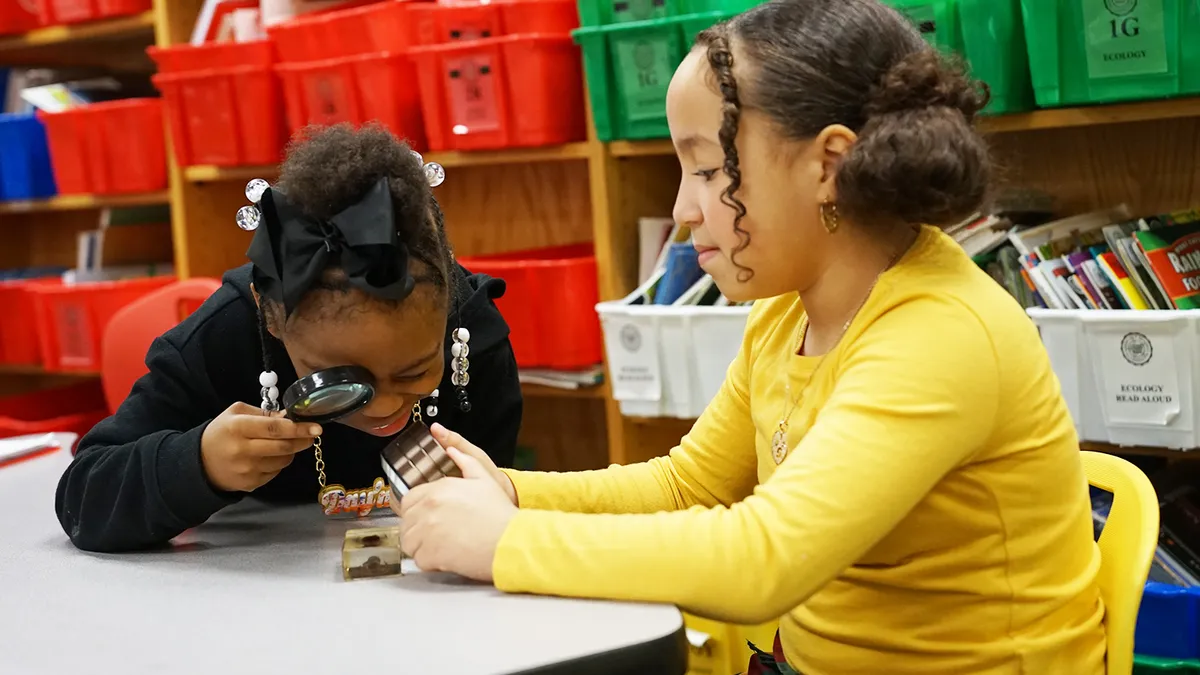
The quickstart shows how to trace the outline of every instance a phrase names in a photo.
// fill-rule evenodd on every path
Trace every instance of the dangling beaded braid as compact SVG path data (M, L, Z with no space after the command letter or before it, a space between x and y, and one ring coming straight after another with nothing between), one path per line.
M271 369L270 362L268 340L268 333L264 314L260 303L257 312L258 326L262 351L263 371L260 375L259 380L262 398L261 407L264 412L270 413L280 410L278 383L278 375Z
M453 330L453 343L451 347L452 363L452 383L456 388L459 409L463 412L470 412L472 406L468 399L466 388L470 379L468 371L469 365L468 355L470 351L469 347L470 333L466 327L460 327Z

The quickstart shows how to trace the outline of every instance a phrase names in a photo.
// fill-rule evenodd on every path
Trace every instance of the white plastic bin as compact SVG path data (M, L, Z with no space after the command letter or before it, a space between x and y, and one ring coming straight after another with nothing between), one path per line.
M1038 327L1081 440L1129 446L1161 447L1190 450L1200 447L1200 399L1200 310L1177 311L1095 310L1050 310L1033 308L1026 311Z
M596 306L603 330L613 396L619 403L622 414L630 416L697 418L720 389L729 366L740 348L750 307L675 306L631 305L618 301L601 303Z

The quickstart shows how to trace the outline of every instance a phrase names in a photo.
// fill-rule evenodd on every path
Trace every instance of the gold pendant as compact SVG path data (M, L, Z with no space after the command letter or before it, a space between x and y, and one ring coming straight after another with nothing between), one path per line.
M778 430L773 434L771 446L772 450L772 456L776 464L780 464L786 456L788 450L786 434L786 425L781 423Z
M331 516L346 513L353 513L360 517L368 516L375 508L386 509L390 507L390 488L384 479L380 477L374 480L373 485L369 488L347 491L345 487L339 484L328 485L320 490L318 500L324 511L325 515Z

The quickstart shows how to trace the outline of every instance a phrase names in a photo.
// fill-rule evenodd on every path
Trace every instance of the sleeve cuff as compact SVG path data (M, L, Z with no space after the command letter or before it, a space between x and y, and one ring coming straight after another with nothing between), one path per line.
M551 491L544 489L539 489L546 480L549 475L543 472L521 471L513 469L502 468L501 470L511 481L517 496L517 502L520 509L553 509L553 499L549 497Z
M239 501L240 494L218 491L212 487L204 471L200 452L202 436L207 426L207 422L191 430L168 437L158 447L157 468L156 473L162 499L167 508L187 529L205 521L220 509Z
M530 568L525 564L525 559L529 552L524 542L529 538L523 533L530 527L537 527L538 518L550 515L550 512L520 510L510 521L497 545L492 567L493 583L498 590L511 593L536 592L529 579L525 578Z

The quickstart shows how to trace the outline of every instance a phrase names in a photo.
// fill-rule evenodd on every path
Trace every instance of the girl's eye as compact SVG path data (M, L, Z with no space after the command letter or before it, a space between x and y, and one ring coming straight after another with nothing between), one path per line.
M717 173L717 169L708 169L704 170L697 170L693 175L699 176L703 178L707 181L711 180L716 173Z

